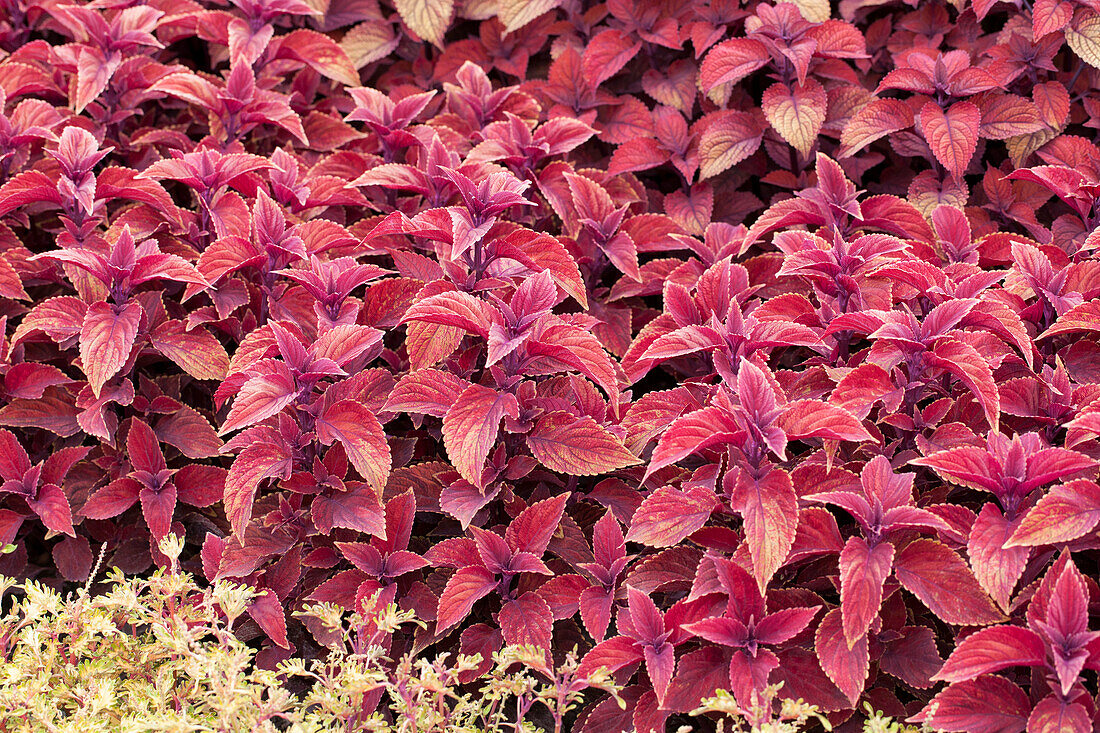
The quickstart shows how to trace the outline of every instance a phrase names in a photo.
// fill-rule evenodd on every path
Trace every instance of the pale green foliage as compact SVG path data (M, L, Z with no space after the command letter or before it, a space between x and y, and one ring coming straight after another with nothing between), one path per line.
M933 730L926 725L918 726L909 725L896 721L876 710L868 703L864 703L867 717L864 723L863 733L933 733Z
M580 705L586 688L599 688L618 698L618 688L601 673L580 680L574 654L555 667L539 648L510 647L495 655L488 672L479 676L480 656L386 659L381 643L401 625L418 623L411 613L380 605L367 617L323 603L297 611L326 641L332 652L325 660L288 659L273 672L255 668L254 650L237 639L231 629L257 592L248 587L221 581L203 590L174 563L146 578L126 578L118 570L109 574L110 590L95 596L86 587L67 598L34 581L19 584L0 576L0 733L136 733L140 732L299 733L537 733L531 713L542 707L541 719L559 732L565 730L566 714ZM794 733L810 725L828 729L828 722L810 705L779 698L779 686L772 686L751 710L742 710L726 691L705 700L694 714L720 718L717 730L762 733ZM864 733L923 733L917 729L891 721L868 707ZM382 712L364 711L365 697L382 689ZM169 558L179 557L180 543L170 537L161 548ZM292 695L285 684L290 677L307 684L303 693Z
M566 712L580 704L583 688L596 687L618 694L608 679L577 680L575 657L554 668L538 649L516 647L498 653L488 674L477 678L480 657L387 660L378 642L415 618L391 605L366 618L321 603L298 612L312 617L328 630L333 652L325 661L288 660L272 672L254 667L254 650L238 640L230 629L256 592L250 588L221 581L203 590L174 564L145 579L127 578L117 571L109 574L110 591L94 596L85 588L68 598L34 581L20 584L0 577L0 595L6 612L0 617L0 732L126 733L144 731L244 733L286 731L301 733L376 731L388 733L460 733L539 730L527 718L534 705L543 705L560 728ZM364 696L382 687L392 715L363 714ZM284 684L289 677L304 678L310 685L301 696L292 695ZM459 691L459 677L476 678L476 694ZM170 557L178 557L179 545L170 540L161 548Z
M799 733L812 721L826 730L832 730L828 720L821 716L817 708L804 702L780 697L781 684L766 687L762 696L747 709L740 706L729 691L718 690L715 696L702 700L699 708L691 714L718 713L733 719L732 727L727 728L725 719L719 720L718 733L749 731L753 733Z

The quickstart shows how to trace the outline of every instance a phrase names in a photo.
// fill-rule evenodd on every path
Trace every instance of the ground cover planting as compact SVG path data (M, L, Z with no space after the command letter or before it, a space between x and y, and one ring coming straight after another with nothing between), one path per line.
M767 2L724 0L92 0L0 0L0 574L10 578L0 619L0 730L142 730L142 716L172 730L649 731L810 729L1086 733L1100 723L1100 484L1100 4L1092 0ZM81 666L98 648L121 660L106 668Z

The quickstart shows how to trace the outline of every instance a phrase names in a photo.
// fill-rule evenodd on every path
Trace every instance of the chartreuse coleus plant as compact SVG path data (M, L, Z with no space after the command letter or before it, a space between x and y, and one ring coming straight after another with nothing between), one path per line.
M751 729L920 725L946 731L1091 731L1096 720L1094 645L1100 440L1100 148L1097 144L1100 8L1089 2L781 2L714 0L415 0L102 3L8 0L0 17L0 536L0 573L64 592L92 576L96 555L155 586L174 563L158 542L177 536L180 568L224 595L234 583L233 623L214 630L247 694L239 716L246 729L290 699L267 671L292 669L316 699L292 725L412 730L538 726L583 732L715 729L727 712ZM201 678L160 712L234 710L227 679L181 665ZM104 625L114 649L161 644L138 627L125 639ZM66 678L51 684L95 703L108 693ZM124 682L159 696L157 681L133 675ZM372 648L366 667L341 663Z

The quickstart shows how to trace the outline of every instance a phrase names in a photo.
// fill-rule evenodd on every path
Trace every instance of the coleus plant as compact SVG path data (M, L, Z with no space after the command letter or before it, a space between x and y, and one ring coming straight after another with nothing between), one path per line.
M132 573L166 561L155 544L168 533L184 537L183 566L211 581L233 579L258 590L236 630L271 668L289 654L321 654L331 638L304 606L318 601L364 612L394 603L424 623L381 635L387 654L492 653L525 642L556 664L576 647L579 673L557 686L585 699L559 729L649 731L705 722L689 714L716 691L758 721L792 697L812 703L836 726L855 727L864 704L944 730L1087 730L1096 725L1093 582L1100 514L1100 272L1098 252L1100 9L1087 2L845 3L661 0L568 0L168 3L143 4L15 2L0 24L0 443L2 573L56 584L88 581L96 554ZM381 692L365 695L361 718L372 714ZM753 711L781 683L772 711ZM608 696L602 666L621 690Z

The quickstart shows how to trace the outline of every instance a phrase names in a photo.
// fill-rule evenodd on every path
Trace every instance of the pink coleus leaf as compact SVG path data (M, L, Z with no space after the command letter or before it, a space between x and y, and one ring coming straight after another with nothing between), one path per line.
M561 495L532 504L522 511L510 524L505 533L505 540L513 552L527 552L537 557L541 557L548 546L562 519L568 495Z
M143 488L139 495L143 515L151 534L158 540L167 535L171 527L172 517L176 506L177 490L173 483L168 483L157 491Z
M125 476L110 483L94 492L88 499L80 511L81 515L94 519L104 519L116 516L127 510L137 502L142 488L141 484L133 478Z
M0 429L0 478L7 480L15 480L22 481L25 475L31 468L30 460L26 451L13 433L4 429Z
M788 405L779 420L780 427L791 439L812 438L821 438L835 440L860 441L871 440L870 435L857 418L846 410L830 403L813 400L799 400Z
M635 55L641 47L640 43L623 31L616 29L608 29L596 34L589 42L582 57L581 66L585 77L593 86L597 86L619 72Z
M614 672L628 665L636 663L643 659L641 646L632 639L622 636L615 636L596 645L584 656L578 669L578 675L584 677L592 675L596 670L603 668L610 672Z
M26 498L27 504L40 518L45 526L52 531L71 536L76 536L72 523L71 509L68 498L62 488L54 484L48 483L39 487L35 496Z
M957 339L944 337L937 340L933 348L926 356L929 363L953 374L975 395L984 410L986 418L993 432L999 430L1000 398L996 383L988 363L972 346Z
M182 321L168 320L157 327L150 335L150 342L155 348L197 379L210 380L220 380L225 378L230 360L224 348L214 336L201 327L187 331Z
M408 321L416 320L456 327L488 339L490 325L498 320L498 316L493 308L484 301L463 292L451 291L429 296L415 303L406 313L403 320Z
M259 442L246 446L235 459L226 478L223 503L226 515L237 535L243 538L245 528L252 514L252 505L256 491L261 481L270 478L289 478L292 466L291 456L277 445L265 442Z
M1091 717L1085 706L1078 702L1070 702L1059 698L1056 693L1052 693L1039 702L1032 711L1027 721L1027 730L1036 733L1088 733L1093 727Z
M386 531L382 506L374 489L365 485L345 491L316 496L310 506L310 513L314 523L321 532L330 533L337 527L358 531L375 537L386 538Z
M266 589L249 604L248 613L252 618L275 644L286 649L290 649L290 643L287 638L286 619L285 612L279 599L271 589Z
M717 407L707 407L677 418L662 436L651 456L646 478L660 468L667 466L709 446L729 441L740 428L728 413Z
M465 389L471 386L469 382L449 372L430 368L423 368L406 375L400 380L388 398L385 409L391 412L398 411L431 415L435 417L443 417Z
M658 647L647 645L643 647L643 654L647 671L657 697L658 705L663 705L665 696L676 669L676 660L673 645L666 643Z
M768 63L770 58L767 48L761 41L745 38L732 38L719 44L712 49L702 63L698 83L705 94L721 84L733 84L737 82Z
M261 367L262 371L245 382L236 395L231 409L219 432L219 436L261 422L277 414L292 403L298 396L299 388L293 375L283 362L266 359Z

